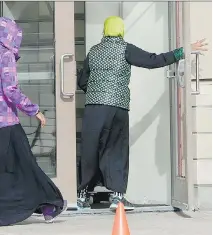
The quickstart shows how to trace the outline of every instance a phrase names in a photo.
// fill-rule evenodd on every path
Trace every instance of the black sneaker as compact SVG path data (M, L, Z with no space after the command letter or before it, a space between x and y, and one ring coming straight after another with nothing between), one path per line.
M118 205L121 201L122 204L123 202L124 208L126 211L130 211L134 210L134 206L126 199L125 198L124 196L113 195L112 199L111 200L112 202L110 206L110 210L115 211L117 209Z
M79 198L78 197L77 202L78 209L91 209L90 203L89 202L89 198Z

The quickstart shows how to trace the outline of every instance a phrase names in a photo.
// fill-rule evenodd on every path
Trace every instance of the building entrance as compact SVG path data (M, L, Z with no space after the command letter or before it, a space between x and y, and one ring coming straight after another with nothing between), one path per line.
M21 122L26 132L34 154L40 166L57 184L68 201L71 209L77 209L77 187L80 176L80 155L82 120L84 109L85 94L76 86L76 76L82 67L84 59L90 48L101 40L104 20L111 15L117 15L123 17L125 24L125 40L147 51L158 53L166 52L183 44L175 38L182 38L181 24L182 20L180 16L179 5L175 3L161 2L57 2L7 1L1 3L1 15L14 19L23 29L23 42L21 50L21 58L18 65L18 78L22 89L32 100L40 105L41 110L47 117L47 126L41 130L36 120L27 118L21 114ZM186 160L182 150L183 145L182 138L183 123L178 107L183 104L184 97L180 98L180 91L174 74L176 67L171 65L171 68L163 68L150 71L146 69L132 68L132 72L130 88L131 92L130 129L130 170L127 197L132 203L144 208L170 208L174 205L180 207L187 205ZM110 193L98 182L91 195L94 202L94 207L106 207ZM92 197L95 193L96 197Z

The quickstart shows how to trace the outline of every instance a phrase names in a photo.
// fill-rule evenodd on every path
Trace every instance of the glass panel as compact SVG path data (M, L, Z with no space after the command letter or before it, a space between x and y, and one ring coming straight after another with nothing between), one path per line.
M13 2L3 2L3 16L7 16L15 20L23 30L23 40L20 52L21 58L18 63L18 77L20 86L24 93L34 102L39 104L41 111L47 116L47 125L44 129L40 130L38 121L34 118L30 118L21 113L20 114L21 123L27 134L30 145L38 163L45 173L51 177L56 177L56 118L55 93L55 86L54 57L55 52L54 43L54 2L34 2L28 1L18 2Z
M86 56L85 43L85 2L74 2L75 16L75 49L77 73L83 68L83 62ZM84 110L84 104L85 96L83 92L77 92L76 95L76 145L77 173L77 184L79 184L80 176L80 156L81 138L82 122L82 118ZM78 91L78 86L76 86Z
M80 2L74 2L74 10L75 14L81 14L85 15L85 2L81 1L83 2L78 1Z
M76 63L77 75L83 67L83 62L85 58L86 54L85 41L85 2L74 2L75 23L75 51ZM79 90L79 88L77 85L77 90Z
M76 61L84 61L85 57L85 46L83 45L77 45L75 46L76 52Z
M84 40L85 36L85 21L83 20L75 20L75 37L78 38L83 38Z

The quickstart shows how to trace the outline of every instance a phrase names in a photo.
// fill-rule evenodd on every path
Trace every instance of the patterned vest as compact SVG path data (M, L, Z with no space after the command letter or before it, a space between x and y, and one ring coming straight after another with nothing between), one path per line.
M106 105L123 108L129 110L130 96L129 84L130 80L131 72L131 65L126 62L125 56L125 52L127 44L122 38L116 37L104 37L100 43L92 47L89 53L89 61L90 75L87 86L86 99L86 105L91 104L99 104Z

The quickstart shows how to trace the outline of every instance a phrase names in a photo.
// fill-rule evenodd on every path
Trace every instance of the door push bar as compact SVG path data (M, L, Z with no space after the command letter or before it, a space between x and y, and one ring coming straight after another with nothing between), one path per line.
M196 71L195 75L196 81L196 86L195 84L196 88L195 91L192 91L191 95L199 95L200 93L200 83L199 74L200 70L199 63L199 55L202 54L198 51L194 51L192 52L191 53L191 54L195 54L196 58ZM185 61L184 59L182 60L180 60L178 64L178 81L181 81L184 75L185 63L184 65ZM184 86L181 85L183 88ZM178 83L180 84L180 82Z
M199 76L200 72L199 61L199 55L202 53L195 51L193 52L191 52L191 54L195 54L196 58L196 76L195 74L196 82L196 86L195 84L196 88L194 92L193 90L191 94L194 95L199 95L200 93L200 81Z
M64 59L66 58L71 59L72 62L73 60L74 55L72 54L66 53L68 54L64 54L61 56L60 63L61 81L60 79L61 84L60 82L61 88L61 93L64 98L72 98L74 97L74 93L70 92L65 92L64 85Z

